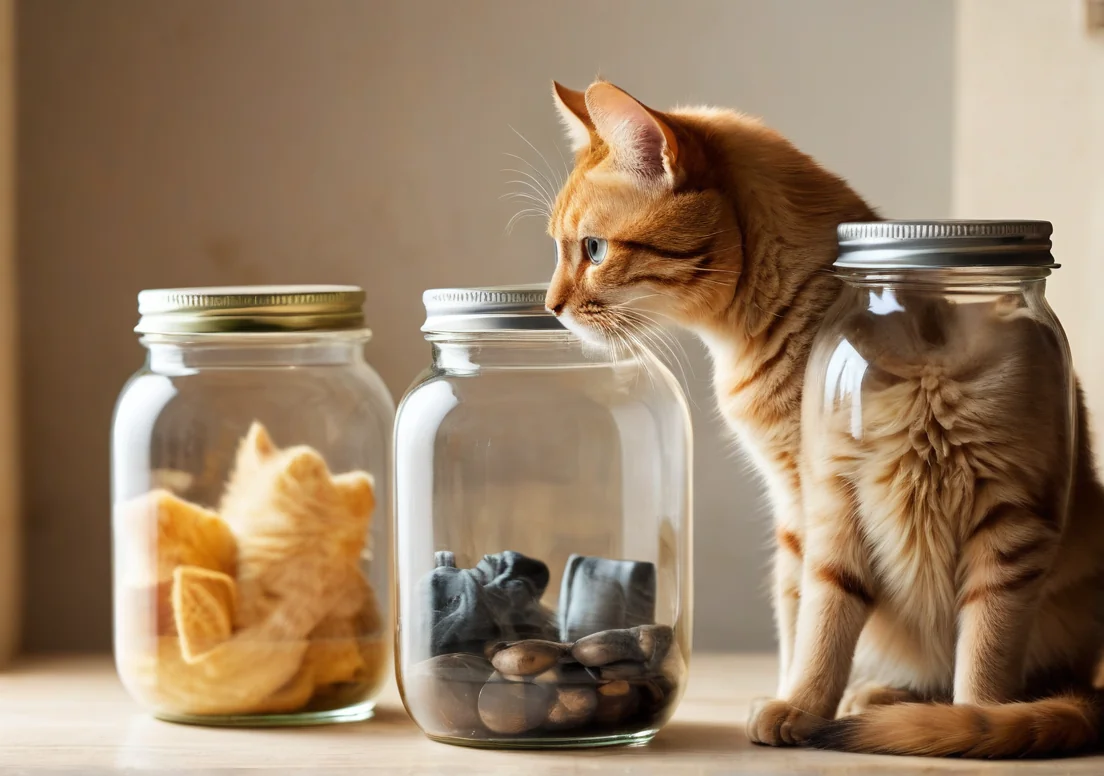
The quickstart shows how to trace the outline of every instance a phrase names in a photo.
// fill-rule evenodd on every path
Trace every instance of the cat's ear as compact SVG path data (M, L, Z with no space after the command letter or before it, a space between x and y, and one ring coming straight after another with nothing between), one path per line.
M679 149L674 131L661 115L653 111L619 88L607 82L600 81L590 85L585 94L586 107L597 133L610 148L618 165L627 171L650 180L667 180L668 184L675 182Z
M591 141L591 136L595 129L588 113L584 93L563 86L553 80L553 98L573 151L577 152L588 146Z

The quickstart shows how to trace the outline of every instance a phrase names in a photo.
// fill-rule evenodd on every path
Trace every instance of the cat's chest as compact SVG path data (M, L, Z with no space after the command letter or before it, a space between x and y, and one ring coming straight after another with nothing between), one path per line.
M947 624L956 608L957 585L956 576L964 528L973 513L979 474L976 452L969 444L948 443L946 421L928 410L923 399L915 396L911 405L904 405L897 396L893 402L899 422L881 427L880 433L870 433L863 439L861 459L852 478L857 510L873 571L885 597L907 608L918 621ZM872 397L865 409L874 412L878 410L878 400ZM901 412L902 406L913 406L912 414Z

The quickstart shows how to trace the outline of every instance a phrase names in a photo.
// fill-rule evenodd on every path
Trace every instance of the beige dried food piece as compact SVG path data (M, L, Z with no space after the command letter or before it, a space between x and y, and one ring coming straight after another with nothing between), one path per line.
M179 498L166 490L155 490L120 505L121 513L117 522L121 550L125 557L120 561L128 577L124 582L136 588L171 582L174 569L179 565L196 566L233 575L235 571L237 548L236 540L228 525L215 513Z
M135 660L132 673L142 693L151 699L155 706L179 714L209 715L262 713L268 702L298 674L308 645L306 641L257 643L236 636L204 654L194 663L185 662L181 653L179 638L163 637L158 640L156 654L148 654Z
M352 618L344 619L329 618L321 623L309 634L310 645L304 660L304 669L309 669L313 674L317 685L323 685L354 681L358 673L365 667L355 622Z
M256 639L281 641L303 639L336 608L359 605L364 583L359 563L375 498L370 474L355 471L333 477L319 453L307 446L278 449L262 425L255 422L239 447L236 462L219 510L238 538L238 563L239 605L234 626L253 631Z
M174 569L172 597L173 616L179 634L181 653L185 663L196 663L208 652L231 637L233 617L236 606L237 589L234 579L224 573L193 566L181 566Z
M308 667L302 667L290 681L248 712L258 714L275 714L295 712L306 706L314 694L317 686L312 669Z
M361 582L359 596L361 600L359 608L350 616L343 616L347 608L344 601L309 634L311 644L303 665L313 668L318 686L337 683L373 681L382 671L382 664L386 662L386 647L380 637L381 623L377 601L372 586L357 572Z

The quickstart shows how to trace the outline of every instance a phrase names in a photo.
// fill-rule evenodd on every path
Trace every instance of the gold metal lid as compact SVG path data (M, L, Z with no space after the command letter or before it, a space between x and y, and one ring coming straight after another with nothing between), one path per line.
M140 320L134 331L145 334L246 333L281 332L348 331L364 329L363 305L365 298L364 290L355 286L302 285L298 286L264 286L210 287L144 290L138 294Z

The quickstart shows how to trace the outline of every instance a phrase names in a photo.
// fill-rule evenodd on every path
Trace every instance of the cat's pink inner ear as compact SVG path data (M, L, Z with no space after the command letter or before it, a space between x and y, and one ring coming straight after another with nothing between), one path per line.
M573 151L577 152L589 146L594 126L587 111L584 93L565 87L553 80L553 98Z
M594 123L597 133L610 148L617 163L629 171L647 178L673 178L678 154L677 140L673 131L663 118L614 85L606 82L597 82L587 89L585 99L589 115Z

